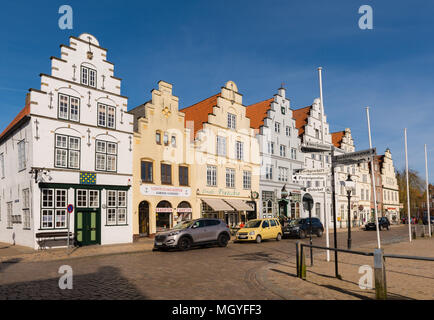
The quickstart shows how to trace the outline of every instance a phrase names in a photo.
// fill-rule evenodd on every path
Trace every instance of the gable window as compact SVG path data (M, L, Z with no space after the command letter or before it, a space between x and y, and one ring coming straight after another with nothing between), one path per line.
M59 94L58 116L58 118L66 120L77 121L79 121L80 105L80 99L79 99L75 97L64 94Z
M226 168L226 187L229 188L235 188L235 170L231 168Z
M208 164L207 169L207 185L210 186L215 186L218 184L216 183L217 167L215 166L209 166Z
M92 87L96 87L96 70L92 69L87 67L81 66L81 84L90 86Z
M41 229L61 229L67 227L67 219L66 221L67 214L66 209L68 200L67 199L67 189L42 189L42 195L41 218Z
M280 123L279 122L275 122L275 131L276 133L280 133Z
M141 161L141 180L144 182L153 182L153 163L149 161Z
M171 143L172 147L176 147L176 136L172 135L174 136L171 136Z
M286 109L283 105L281 108L281 112L284 116L286 112Z
M286 157L286 146L284 145L280 145L280 156L282 157Z
M228 113L228 118L227 116L228 124L228 128L231 129L236 129L236 115L234 114Z
M160 145L161 145L161 135L160 131L157 131L156 134L156 143Z
M179 166L179 185L182 186L188 186L188 167L186 166Z
M288 126L286 126L286 136L288 136L288 138L291 134L291 128Z
M98 104L98 126L103 127L105 127L115 129L116 116L116 111L115 107L106 105L104 104Z
M126 191L107 190L107 225L123 225L127 224L127 220L126 216L127 210L127 195Z
M161 166L161 183L164 184L172 184L171 166L172 165L162 163Z
M5 168L4 159L4 155L2 152L0 155L0 178L4 178L5 176Z
M243 188L246 189L251 189L251 171L243 171Z
M96 171L105 171L116 172L117 168L117 143L109 142L100 140L96 140Z
M236 159L239 160L243 160L243 143L239 141L236 141Z
M217 142L216 151L217 155L222 156L226 156L226 138L221 136L217 136Z
M80 151L81 139L76 137L67 136L65 135L55 134L55 167L67 168L74 169L79 169L80 165Z
M21 171L25 169L26 167L26 163L25 144L25 140L21 140L23 141L18 142L18 171Z

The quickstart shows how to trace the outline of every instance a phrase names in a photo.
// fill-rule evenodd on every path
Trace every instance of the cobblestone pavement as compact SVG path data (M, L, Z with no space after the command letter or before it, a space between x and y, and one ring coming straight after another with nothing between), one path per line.
M252 243L229 244L227 248L214 247L193 249L186 252L153 252L148 250L138 253L128 253L65 259L56 261L44 261L26 262L17 258L6 259L0 265L0 299L232 299L295 299L300 298L298 294L289 290L283 293L276 290L270 290L270 284L276 279L264 276L263 270L272 266L276 268L288 266L295 263L295 239L285 239L279 242L267 241L260 244ZM60 276L58 270L61 265L70 265L74 273L72 290L60 290L58 284ZM396 226L389 231L381 231L383 243L401 241L407 239L405 226ZM353 235L353 246L375 244L375 232L355 231ZM346 242L346 234L341 232L338 236L339 247L344 247ZM325 245L325 237L321 238L314 237L314 244Z

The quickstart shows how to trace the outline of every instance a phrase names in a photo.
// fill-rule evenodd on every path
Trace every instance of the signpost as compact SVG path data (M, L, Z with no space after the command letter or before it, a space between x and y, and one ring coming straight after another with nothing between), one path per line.
M335 166L340 165L348 165L357 164L363 162L367 162L371 161L376 154L376 150L375 148L371 148L366 150L348 153L343 154L335 156L332 157L332 162L333 162Z
M302 143L301 148L302 152L330 152L331 150L331 145L321 143L307 142L303 144Z
M303 204L305 210L308 210L309 214L309 225L310 245L311 245L310 249L311 267L313 264L313 258L312 239L312 224L311 213L313 206L314 201L312 196L308 193L305 193L302 198Z
M69 255L70 241L70 215L73 213L74 207L72 204L70 204L67 206L68 218L68 222L67 220L68 227L67 244L67 252Z

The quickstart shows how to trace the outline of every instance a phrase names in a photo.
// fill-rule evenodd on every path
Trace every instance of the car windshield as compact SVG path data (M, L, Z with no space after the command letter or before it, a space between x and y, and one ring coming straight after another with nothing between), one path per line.
M187 228L191 226L195 221L181 221L181 222L174 226L173 229L177 229L178 230Z
M258 228L260 226L261 222L261 220L251 220L246 223L245 228Z
M289 225L293 226L296 225L301 224L302 220L303 219L294 219L296 220L291 220L289 224Z

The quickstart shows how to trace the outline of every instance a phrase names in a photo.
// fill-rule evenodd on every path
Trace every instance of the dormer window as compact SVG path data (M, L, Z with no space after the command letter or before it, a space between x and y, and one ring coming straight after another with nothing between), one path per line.
M95 88L96 86L96 74L97 76L96 70L86 67L82 66L81 69L81 84L90 86Z

